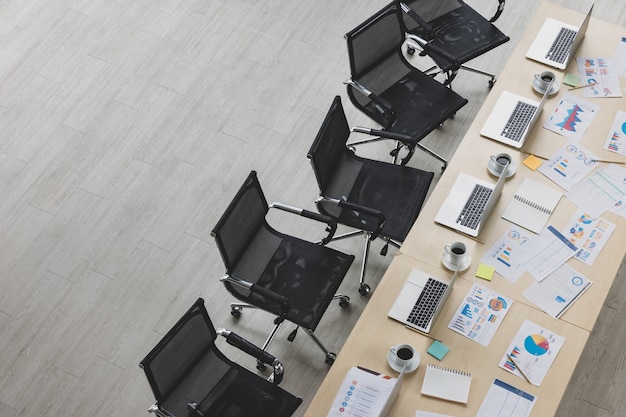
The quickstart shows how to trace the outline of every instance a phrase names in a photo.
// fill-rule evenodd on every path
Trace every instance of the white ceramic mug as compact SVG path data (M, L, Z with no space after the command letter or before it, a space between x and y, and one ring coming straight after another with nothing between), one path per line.
M389 350L394 356L394 360L399 366L403 367L407 366L415 360L420 361L419 355L411 345L407 344L398 344L400 345L392 346Z
M547 89L550 84L556 77L555 73L551 71L544 71L542 72L534 75L535 80L537 86L540 90L544 90Z
M505 167L511 163L512 159L510 155L506 153L498 153L500 154L490 156L490 159L493 165L494 169L497 173L501 173Z
M450 263L456 266L461 264L466 254L467 249L465 244L462 242L453 242L445 245L444 248L445 252L449 255Z

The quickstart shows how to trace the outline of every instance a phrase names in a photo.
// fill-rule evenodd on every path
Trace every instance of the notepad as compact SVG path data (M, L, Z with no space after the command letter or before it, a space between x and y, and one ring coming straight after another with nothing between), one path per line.
M471 373L451 369L429 364L426 370L422 387L421 394L442 399L467 404L471 382Z
M540 233L543 228L546 224L552 212L556 207L562 196L561 192L548 186L526 177L502 215L503 218L529 230L535 233Z

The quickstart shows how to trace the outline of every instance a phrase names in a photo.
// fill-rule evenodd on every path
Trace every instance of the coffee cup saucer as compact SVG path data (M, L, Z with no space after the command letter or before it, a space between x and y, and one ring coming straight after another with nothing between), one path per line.
M394 371L398 372L402 372L402 366L397 362L397 358L393 352L389 351L387 357L387 361L389 365ZM410 373L414 371L419 367L420 361L420 357L416 352L414 356L411 360L408 365L405 366L404 373Z
M442 255L441 260L444 266L448 269L452 271L456 271L457 265L453 264L450 259L450 255L447 252L443 251ZM466 270L471 265L472 259L470 254L466 253L459 268L458 268L460 272Z
M533 78L533 80L532 85L534 90L538 93L542 95L545 93L545 88L543 88L539 85L539 81L535 78ZM550 96L553 95L559 91L560 85L559 81L555 78L554 81L548 95Z
M494 176L498 178L501 174L497 172L495 167L496 163L494 161L490 160L489 161L487 167L489 173ZM507 179L514 175L516 171L517 167L512 161L508 166L507 168L506 177Z

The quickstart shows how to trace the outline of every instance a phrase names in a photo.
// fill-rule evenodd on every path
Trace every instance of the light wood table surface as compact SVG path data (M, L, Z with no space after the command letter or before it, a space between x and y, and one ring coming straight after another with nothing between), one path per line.
M525 177L529 177L564 193L566 192L542 174L521 164L529 154L480 136L480 131L502 91L506 90L539 101L542 97L530 86L534 75L548 69L554 70L560 83L566 72L578 74L575 61L571 62L566 71L559 71L525 58L525 53L544 21L543 16L551 16L571 24L581 24L584 15L550 3L542 3L538 11L512 55L437 185L400 250L402 252L427 261L438 263L445 244L454 241L463 241L472 257L472 263L465 276L473 276L483 255L512 224L500 217ZM517 168L516 174L507 180L501 197L479 238L475 240L434 223L435 216L460 172L464 172L495 183L496 178L487 171L487 164L490 156L503 152L510 154ZM592 266L571 258L568 263L594 282L587 292L561 318L591 331L626 251L626 219L608 211L602 217L618 226ZM561 84L560 90L548 99L540 119L524 147L535 154L549 157L567 142L566 138L542 127L564 93L575 95L598 105L600 109L580 142L583 146L596 154L599 159L626 162L626 158L602 148L618 109L626 109L626 98L584 98L582 89L569 91L568 86ZM585 38L577 56L613 57L625 29L592 18ZM535 279L529 274L525 273L514 285L497 274L490 284L491 288L521 302L528 302L522 294ZM576 205L563 196L548 222L560 230L564 228L577 209Z
M531 416L552 416L557 408L626 251L626 219L608 212L603 217L617 225L616 230L591 267L573 259L567 262L593 281L593 285L559 320L555 320L529 302L522 294L535 279L526 272L515 284L496 274L491 283L474 277L480 258L511 224L499 217L526 175L555 189L560 188L538 172L534 172L521 164L527 154L480 136L479 132L501 92L507 90L540 101L540 96L531 87L533 75L550 68L525 58L525 52L547 16L577 25L583 21L584 14L543 2L503 71L421 213L413 228L379 284L304 416L317 417L326 416L348 369L357 365L392 375L398 375L387 364L386 358L389 347L401 343L411 343L421 355L422 362L417 371L407 376L390 416L413 416L417 409L459 416L474 416L495 377L537 396ZM433 340L408 329L386 316L411 269L415 268L443 279L449 279L452 274L440 263L444 244L457 240L464 241L472 258L472 264L457 281L451 296L431 333L452 349L441 363L425 352ZM483 179L497 180L486 169L489 156L502 152L508 152L517 166L517 173L506 182L502 197L478 240L472 239L434 223L434 217L459 173L464 172ZM525 318L565 337L565 343L540 387L536 387L496 366ZM514 304L487 348L448 329L446 325L474 281L515 300ZM463 405L422 396L420 390L427 363L473 373L468 405ZM580 143L601 158L626 162L626 158L601 149L617 110L626 108L626 99L622 98L589 99L600 106L600 110ZM592 18L587 35L576 56L608 57L613 55L625 29ZM582 90L568 91L564 84L558 92L548 100L539 124L534 130L525 147L536 154L548 157L565 143L567 139L541 127L565 92L582 97ZM558 229L563 228L577 208L564 196L548 222ZM564 71L554 70L560 83L566 71L577 74L575 61Z

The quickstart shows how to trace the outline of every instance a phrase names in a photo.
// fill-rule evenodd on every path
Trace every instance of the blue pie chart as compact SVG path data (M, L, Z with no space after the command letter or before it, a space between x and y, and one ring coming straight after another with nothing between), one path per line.
M540 356L548 352L549 348L549 343L547 339L541 335L537 334L533 334L526 337L524 341L524 347L529 354L536 356Z

